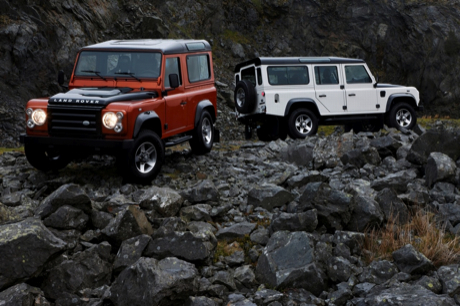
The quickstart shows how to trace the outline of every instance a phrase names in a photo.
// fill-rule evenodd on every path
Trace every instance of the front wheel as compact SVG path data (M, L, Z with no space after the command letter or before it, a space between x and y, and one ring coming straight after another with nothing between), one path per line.
M214 136L215 132L211 116L208 111L203 111L201 115L200 120L193 133L192 138L189 142L193 153L197 155L201 155L210 152L212 148L214 140Z
M391 108L389 115L389 122L391 126L396 128L400 130L401 128L407 129L411 129L415 126L416 122L416 114L414 109L409 104L405 103L399 103Z
M161 169L164 159L164 146L159 136L154 131L146 130L141 132L134 142L134 146L127 152L127 163L126 168L129 179L144 184L148 184L157 176Z
M71 160L71 155L64 150L54 149L49 149L43 146L39 145L33 145L27 144L24 148L25 154L28 161L31 165L37 169L45 172L50 171L55 171L64 168Z
M303 108L299 108L291 113L288 119L288 132L290 137L294 139L299 138L303 139L308 136L315 135L318 129L318 120L312 111Z

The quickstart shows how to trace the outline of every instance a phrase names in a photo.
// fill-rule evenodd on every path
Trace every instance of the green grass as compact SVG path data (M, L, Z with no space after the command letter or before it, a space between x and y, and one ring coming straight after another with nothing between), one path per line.
M0 155L4 154L2 153L11 152L22 152L22 153L24 152L24 148L23 147L15 148L8 148L0 147Z

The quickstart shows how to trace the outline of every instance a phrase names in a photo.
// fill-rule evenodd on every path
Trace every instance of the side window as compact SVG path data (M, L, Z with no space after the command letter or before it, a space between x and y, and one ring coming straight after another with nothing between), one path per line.
M353 66L345 66L346 81L348 84L363 83L372 83L372 81L364 66L362 65L355 65Z
M172 74L177 74L179 78L179 85L182 85L181 75L180 66L180 59L176 57L177 58L167 58L166 61L165 74L165 78L164 82L165 84L165 88L169 88L170 86L169 79L169 75Z
M286 67L268 67L267 69L269 81L270 85L304 85L309 84L309 80L308 69L306 66L294 66Z
M335 66L315 66L315 74L316 84L319 85L330 85L339 84L339 80L338 76L337 67Z
M210 73L209 58L207 54L202 54L200 55L195 55L187 56L187 62L188 78L191 83L205 80L210 79Z
M262 77L261 68L259 68L261 67L257 68L257 73L258 85L262 85L263 84Z
M249 67L251 68L247 68L241 71L241 74L242 80L246 80L250 82L255 86L256 86L255 68L253 67Z

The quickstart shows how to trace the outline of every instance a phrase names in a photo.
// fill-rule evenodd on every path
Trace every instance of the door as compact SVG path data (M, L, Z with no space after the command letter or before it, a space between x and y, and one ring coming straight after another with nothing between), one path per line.
M187 96L184 91L183 79L181 74L180 59L179 57L166 57L165 62L165 77L164 84L165 90L170 89L169 80L169 74L177 74L179 77L179 87L168 92L167 96L164 97L165 101L166 118L165 123L165 134L176 134L185 131L187 123L187 116L188 105Z
M382 111L378 105L377 92L373 85L374 83L365 65L360 64L350 65L342 65L345 81L345 90L347 110L348 113L365 113Z
M343 84L343 78L339 72L339 65L318 65L314 66L315 78L315 83L316 99L328 110L330 115L337 114L344 114L345 99L344 95Z

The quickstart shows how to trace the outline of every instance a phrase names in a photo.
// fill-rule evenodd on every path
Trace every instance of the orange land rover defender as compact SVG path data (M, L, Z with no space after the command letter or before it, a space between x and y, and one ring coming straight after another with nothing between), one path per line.
M214 126L217 114L216 92L210 43L202 40L113 40L85 47L79 51L69 82L69 91L57 94L49 98L33 99L28 102L26 108L27 133L21 137L29 163L37 169L45 171L62 169L74 158L84 155L98 153L116 156L118 165L122 166L127 179L148 184L159 172L164 161L164 148L188 141L194 154L203 154L212 150L213 142L219 140L219 132ZM64 73L59 72L59 83L63 85Z

